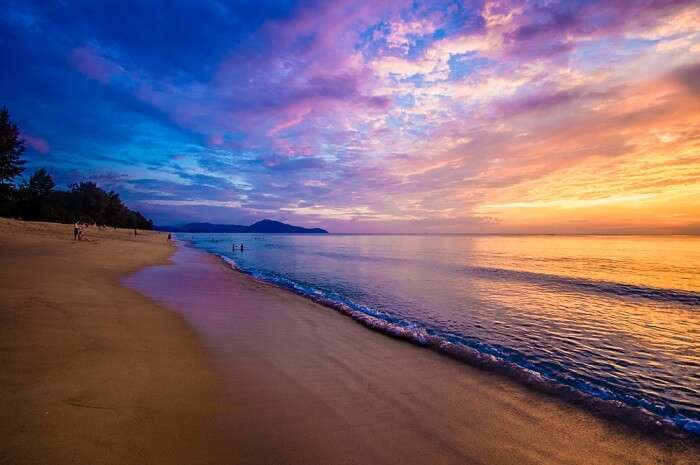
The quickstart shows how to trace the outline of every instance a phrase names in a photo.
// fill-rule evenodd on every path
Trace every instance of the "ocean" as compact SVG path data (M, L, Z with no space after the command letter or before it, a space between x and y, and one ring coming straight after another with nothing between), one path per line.
M611 414L652 426L678 428L694 436L700 435L700 236L625 236L367 235L180 234L176 237L216 255L240 271L322 303L371 328L405 339L479 366L501 372L521 382L587 404ZM232 244L244 244L244 251L232 251Z

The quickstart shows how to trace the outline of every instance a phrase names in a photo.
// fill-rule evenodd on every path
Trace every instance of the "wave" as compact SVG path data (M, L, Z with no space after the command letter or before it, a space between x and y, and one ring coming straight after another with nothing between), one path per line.
M470 266L463 269L468 273L487 277L520 281L541 285L572 289L580 291L625 298L640 298L663 302L671 302L694 306L700 306L700 293L696 292L674 289L650 287L623 283L572 277L500 268Z
M234 269L261 281L289 290L339 312L370 329L422 346L471 365L504 375L536 390L561 397L571 402L584 405L601 415L614 418L652 432L685 437L700 437L700 420L686 416L667 406L629 394L619 393L561 373L544 373L533 366L524 355L514 350L485 343L479 340L444 331L426 324L383 312L355 302L336 293L300 283L280 274L263 270L241 268L232 258L218 254L221 259Z

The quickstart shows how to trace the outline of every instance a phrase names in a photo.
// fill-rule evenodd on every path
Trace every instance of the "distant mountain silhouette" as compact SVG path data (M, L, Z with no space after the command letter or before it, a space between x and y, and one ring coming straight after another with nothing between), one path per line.
M329 232L320 228L307 228L295 226L272 220L265 219L260 221L259 221L248 227L249 231L247 232L262 233L319 233L324 234Z
M221 224L203 223L190 223L180 226L161 226L154 228L158 230L174 232L185 232L196 233L200 232L213 233L305 233L326 234L329 232L320 228L307 228L291 225L276 221L266 219L257 222L249 226Z

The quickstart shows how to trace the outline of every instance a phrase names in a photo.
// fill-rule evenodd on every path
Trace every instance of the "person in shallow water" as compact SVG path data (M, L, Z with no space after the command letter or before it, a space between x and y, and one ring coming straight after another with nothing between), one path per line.
M244 249L243 243L241 243L240 250L242 253Z

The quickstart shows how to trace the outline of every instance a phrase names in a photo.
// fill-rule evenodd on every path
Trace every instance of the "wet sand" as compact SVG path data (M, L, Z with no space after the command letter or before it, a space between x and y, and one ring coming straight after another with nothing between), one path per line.
M219 375L200 342L178 314L156 305L135 291L120 285L120 278L146 265L166 263L173 250L162 233L142 232L134 238L132 230L86 230L87 241L73 242L71 225L22 222L0 219L0 463L13 465L96 464L226 464L232 452L223 433L229 430L222 419L226 412Z
M146 268L125 281L131 286L181 314L196 332L219 368L227 394L225 401L230 419L227 437L236 455L231 463L250 464L693 464L700 462L697 446L674 440L655 440L635 433L632 429L605 421L579 408L522 387L507 379L476 369L426 350L368 330L336 312L281 289L257 281L232 270L215 257L182 245L174 255L172 265Z

